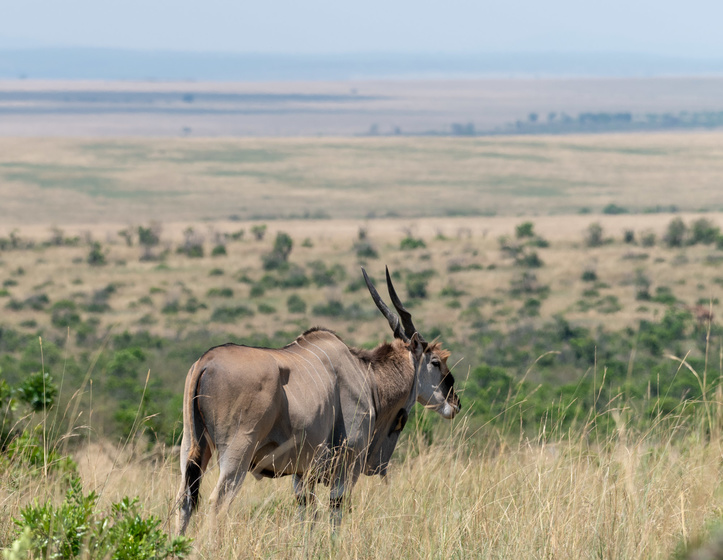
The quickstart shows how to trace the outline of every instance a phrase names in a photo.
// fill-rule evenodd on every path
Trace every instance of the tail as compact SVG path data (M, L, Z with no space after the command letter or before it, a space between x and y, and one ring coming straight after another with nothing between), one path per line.
M185 461L185 469L183 473L182 492L183 496L181 510L185 512L186 522L192 511L196 509L198 505L200 485L205 465L204 457L209 453L208 447L210 444L208 432L204 422L202 413L198 405L198 388L200 380L206 369L200 367L199 362L195 362L189 371L186 380L183 403L183 420L184 440L181 452L186 454Z

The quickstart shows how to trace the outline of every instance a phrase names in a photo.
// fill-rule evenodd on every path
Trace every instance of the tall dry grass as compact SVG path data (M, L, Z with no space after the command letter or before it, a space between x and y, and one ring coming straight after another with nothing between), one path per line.
M354 491L351 512L347 514L337 535L332 535L327 520L328 489L319 488L318 520L298 518L289 479L255 481L249 476L217 534L210 532L208 496L218 474L212 468L204 479L200 509L193 518L189 533L194 539L194 558L656 558L685 554L687 544L708 538L723 509L720 429L723 419L723 403L719 391L693 414L683 404L675 414L659 418L643 428L630 407L616 407L601 414L613 417L616 427L606 435L593 429L598 416L592 416L586 427L573 433L543 426L536 437L517 437L489 426L473 429L473 419L466 417L440 427L431 446L413 428L397 452L388 484L375 477L361 479ZM85 487L98 492L105 506L125 495L138 495L146 511L167 519L166 530L174 529L174 501L180 478L174 454L151 453L131 440L118 446L90 440L73 454ZM62 484L53 478L7 468L2 473L0 537L6 547L11 541L11 519L25 503L60 495Z

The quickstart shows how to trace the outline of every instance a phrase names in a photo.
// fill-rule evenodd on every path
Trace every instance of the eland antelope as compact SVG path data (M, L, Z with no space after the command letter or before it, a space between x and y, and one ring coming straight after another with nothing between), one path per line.
M427 343L415 328L410 314L398 298L387 269L386 276L389 295L399 317L387 307L362 268L369 293L394 332L394 340L367 351L347 346L335 333L318 327L307 331L290 344L277 350L228 344L209 349L189 370L184 389L181 458L182 481L178 496L179 510L178 531L183 534L198 503L200 481L215 449L221 474L211 496L214 518L232 502L248 472L258 478L292 475L295 495L301 514L313 499L313 487L318 481L331 485L330 499L331 521L335 527L340 520L344 503L360 474L385 476L391 456L415 400L451 420L461 408L453 386L454 380L445 362L450 354L437 343Z

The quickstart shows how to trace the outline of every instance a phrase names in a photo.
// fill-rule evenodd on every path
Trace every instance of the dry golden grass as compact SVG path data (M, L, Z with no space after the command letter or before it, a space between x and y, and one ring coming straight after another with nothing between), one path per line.
M319 520L299 520L289 480L246 480L227 517L222 518L219 534L210 534L208 496L218 472L212 467L203 482L201 507L192 520L190 535L195 538L193 558L571 558L665 558L675 549L684 550L686 542L707 538L721 513L720 427L722 402L708 403L715 416L712 433L705 422L684 423L683 416L671 416L642 432L630 426L638 422L626 409L610 410L619 427L611 436L599 436L594 432L560 434L552 426L540 427L540 437L515 441L491 428L470 435L465 418L439 429L436 443L430 447L411 433L396 454L388 485L376 477L362 478L354 490L351 513L347 514L336 538L331 538L327 517L328 490L319 488ZM180 477L175 456L149 458L128 448L114 449L107 444L93 443L74 453L86 491L94 490L101 495L101 509L129 494L138 495L146 511L165 519L167 531L174 525L174 501ZM7 520L33 499L44 500L55 492L54 482L26 474L11 480L6 470L0 497L6 521L1 527L5 543L12 531Z
M164 222L226 219L233 215L243 219L318 216L361 219L367 216L444 217L459 215L531 215L574 214L584 207L598 211L611 201L633 210L675 205L686 211L721 211L718 183L723 166L721 132L699 133L507 138L192 139L34 139L0 138L0 219L6 227L34 224L70 224L123 222L156 219Z

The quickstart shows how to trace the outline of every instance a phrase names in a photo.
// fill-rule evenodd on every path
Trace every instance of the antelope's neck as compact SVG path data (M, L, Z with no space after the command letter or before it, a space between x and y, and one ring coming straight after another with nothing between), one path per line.
M414 378L414 367L408 349L403 345L392 344L392 351L383 351L378 360L373 360L370 365L376 383L381 409L386 410L397 409L407 401L413 388ZM374 352L379 351L382 347L378 347Z

